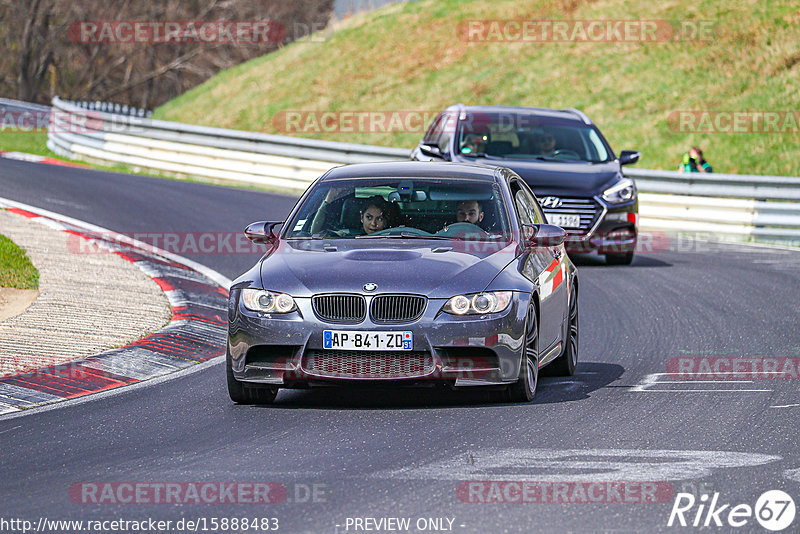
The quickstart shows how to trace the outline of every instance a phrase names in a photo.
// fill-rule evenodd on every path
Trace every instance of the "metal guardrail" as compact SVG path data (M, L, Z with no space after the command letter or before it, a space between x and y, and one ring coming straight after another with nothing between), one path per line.
M50 127L48 148L62 156L110 164L121 163L134 167L172 174L238 181L297 191L303 190L322 173L332 167L340 164L387 160L407 159L410 151L383 147L315 140L185 124L134 116L126 116L88 109L55 97L52 104L55 112Z
M333 166L350 163L409 159L410 150L316 140L185 124L151 119L136 110L127 114L111 113L102 110L103 106L74 103L55 98L47 147L61 156L110 164L120 163L163 173L252 183L297 192L305 189L314 179ZM800 244L800 201L800 182L800 177L686 173L670 171L624 168L625 175L634 178L640 193L640 227L644 230L695 232L731 239Z
M0 110L6 110L14 112L48 112L51 107L43 105L6 98L0 98Z
M87 110L94 111L140 117L148 117L152 116L152 110L149 110L121 104L96 101L97 102L87 102L63 101Z

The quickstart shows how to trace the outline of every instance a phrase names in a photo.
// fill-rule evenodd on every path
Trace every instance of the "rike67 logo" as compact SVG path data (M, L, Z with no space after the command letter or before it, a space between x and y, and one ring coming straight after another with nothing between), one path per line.
M744 503L735 505L720 503L720 494L716 491L709 500L709 494L702 494L698 500L692 493L678 493L668 520L667 526L719 527L726 526L737 528L751 524L753 517L765 529L772 531L782 531L792 524L795 518L796 510L795 504L791 496L780 490L771 490L763 493L757 500L754 507Z

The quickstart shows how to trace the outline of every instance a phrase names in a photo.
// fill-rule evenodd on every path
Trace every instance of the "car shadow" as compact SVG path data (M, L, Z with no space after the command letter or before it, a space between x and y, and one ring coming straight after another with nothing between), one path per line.
M574 375L570 377L560 377L540 376L537 395L534 401L538 404L544 404L583 400L589 398L591 393L597 390L608 386L622 376L624 369L621 365L601 362L579 362Z
M515 405L502 399L501 391L478 387L455 390L444 387L416 388L384 387L370 387L354 385L350 387L321 387L304 390L281 390L274 403L261 407L269 409L331 409L430 409L460 407L481 407ZM557 377L541 376L533 405L576 401L588 399L593 391L607 386L622 375L624 369L621 365L596 362L578 363L575 375L568 377Z
M609 266L602 256L594 254L582 254L572 253L568 255L575 265L579 267L604 267L622 269L656 267L671 267L673 264L646 255L636 254L631 265Z

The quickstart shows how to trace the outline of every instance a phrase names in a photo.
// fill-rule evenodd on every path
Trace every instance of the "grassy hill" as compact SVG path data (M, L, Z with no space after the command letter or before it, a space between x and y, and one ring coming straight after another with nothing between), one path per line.
M599 125L617 152L622 149L640 149L642 168L674 169L682 153L692 145L700 145L717 172L800 175L800 124L786 133L682 133L667 119L677 111L793 111L800 116L800 7L790 0L669 0L657 3L646 0L530 0L428 0L395 5L343 21L323 40L298 43L225 71L155 111L158 119L282 134L274 118L284 111L360 111L415 110L433 113L455 102L581 108ZM706 24L708 40L676 39L664 42L467 42L459 31L468 20L660 20ZM411 147L422 137L420 131L403 133L308 133L303 136L341 141Z

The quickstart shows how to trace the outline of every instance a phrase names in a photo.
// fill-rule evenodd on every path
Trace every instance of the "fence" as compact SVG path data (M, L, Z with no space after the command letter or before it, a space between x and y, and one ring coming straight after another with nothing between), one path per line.
M122 163L132 167L165 173L251 183L296 192L302 191L318 176L333 166L349 163L408 159L410 150L315 140L184 124L150 119L144 110L129 110L115 114L100 109L117 109L97 104L78 104L54 98L48 145L52 151L62 156L108 164ZM722 238L800 244L800 177L789 177L686 173L668 171L625 168L625 174L635 179L639 190L640 228L647 230L706 232Z

